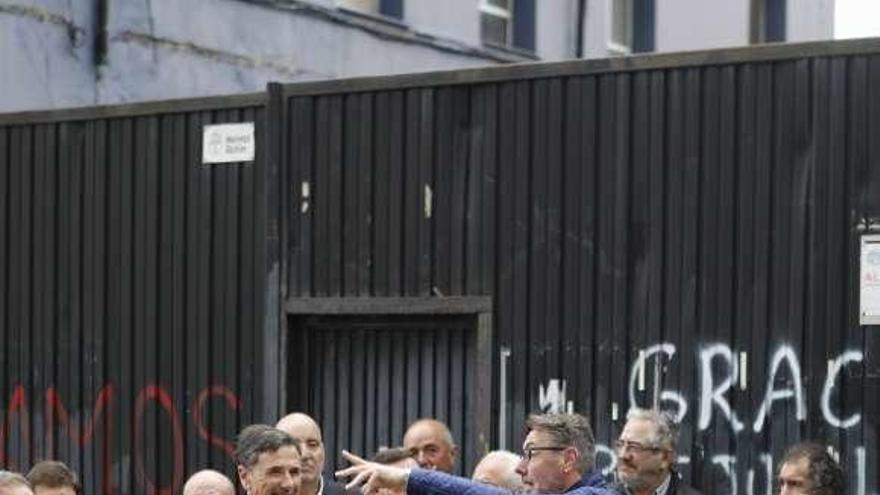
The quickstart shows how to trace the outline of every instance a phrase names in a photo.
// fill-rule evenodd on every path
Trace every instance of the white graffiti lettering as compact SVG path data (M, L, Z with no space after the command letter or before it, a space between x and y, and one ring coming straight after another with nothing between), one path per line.
M551 379L548 383L546 390L542 384L539 389L539 404L540 410L544 413L556 413L571 412L573 409L573 401L566 401L566 390L567 384L565 380Z
M707 429L711 421L713 404L717 404L731 425L735 432L741 431L745 426L736 416L725 396L726 392L730 389L737 380L738 366L733 352L728 346L721 344L713 344L700 352L702 386L701 391L700 410L698 426L701 431ZM724 360L729 373L718 387L714 387L712 368L712 361L717 357Z
M864 447L859 447L855 449L857 469L857 480L856 495L866 495L866 490L865 470L866 466L866 453Z
M760 461L764 464L765 470L765 495L772 495L773 479L773 457L768 454L761 454L759 457ZM747 475L747 495L754 495L755 491L755 469L749 469Z
M806 405L804 400L800 366L794 350L789 345L784 345L774 354L771 363L770 372L768 376L765 396L753 427L754 432L762 432L767 415L771 412L773 401L794 398L796 403L796 419L803 422L806 418ZM774 387L776 376L783 362L788 364L794 387L777 390Z
M860 362L864 359L861 351L847 351L834 360L830 362L828 373L823 388L821 399L821 408L825 421L831 426L844 429L850 428L858 424L861 420L861 414L857 413L845 419L840 419L831 409L831 401L832 391L835 386L837 377L841 372L846 364L850 362Z
M716 455L711 458L712 463L721 467L729 479L731 488L730 493L734 494L738 494L737 478L736 471L736 458L733 456L725 454Z
M734 386L746 391L748 385L745 353L737 352L725 343L713 343L699 348L688 365L697 364L693 395L678 390L661 388L666 373L678 373L676 361L682 359L673 343L661 342L640 350L629 371L628 392L629 405L619 404L623 407L658 407L672 413L677 421L686 423L690 409L689 399L698 401L692 419L701 433L711 427L716 411L720 412L722 421L726 421L736 435L742 433L748 424L751 431L737 441L757 442L756 436L765 430L777 401L792 400L794 419L804 422L807 418L805 382L816 383L824 379L820 396L816 398L825 424L840 430L851 429L863 423L863 415L856 410L848 410L835 392L851 379L847 369L857 370L867 357L861 350L846 350L837 356L829 356L825 377L815 375L816 369L812 367L803 376L797 352L792 346L783 344L769 356L764 391L752 392L762 400L753 418L740 417L743 413L733 408L731 396L736 393ZM746 495L772 495L776 469L771 453L755 453L757 457L740 458L732 451L712 449L695 439L693 455L696 470L706 462L722 472L728 481L719 484L730 485L712 493L739 495L739 489ZM875 451L859 446L848 454L829 447L829 452L845 464L849 461L855 472L850 472L850 495L876 495L873 477L867 471L868 461ZM538 404L541 411L556 413L575 410L573 402L567 399L567 380L553 377L538 387ZM618 464L615 451L606 445L596 444L596 466L605 476L612 475ZM653 393L648 386L648 395L640 394L644 390L649 363L653 366ZM618 415L618 403L611 401L610 405L613 423L624 419ZM687 466L693 461L688 455L678 457L678 465ZM782 452L784 446L774 445L774 453ZM712 479L703 478L704 485Z
M661 343L652 346L639 353L639 356L633 365L630 374L629 389L630 407L640 407L637 403L636 395L637 381L643 382L647 359L656 354L664 354L671 360L677 350L674 345L670 343ZM681 422L687 413L688 407L687 401L680 393L664 390L660 392L659 402L670 402L674 403L676 407L673 414L677 422ZM654 380L656 384L660 378L657 374L655 367L655 373Z

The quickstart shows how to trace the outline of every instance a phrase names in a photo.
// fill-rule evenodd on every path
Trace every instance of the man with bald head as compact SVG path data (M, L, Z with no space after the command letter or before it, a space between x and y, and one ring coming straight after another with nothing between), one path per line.
M445 424L435 419L429 418L422 418L411 424L404 435L403 444L404 448L411 450L420 467L424 469L436 470L452 474L459 448L454 443L451 432Z
M490 452L482 458L475 468L472 477L473 480L507 490L519 492L526 490L520 475L515 471L522 460L520 456L508 451L499 450Z
M183 495L235 495L235 488L230 479L220 472L208 469L204 469L195 473L188 479L183 488Z
M343 484L325 480L322 474L325 462L325 453L321 428L314 419L303 413L295 412L285 416L278 421L276 428L287 433L300 441L302 453L301 462L302 483L299 495L345 495L359 492L353 491L346 491Z

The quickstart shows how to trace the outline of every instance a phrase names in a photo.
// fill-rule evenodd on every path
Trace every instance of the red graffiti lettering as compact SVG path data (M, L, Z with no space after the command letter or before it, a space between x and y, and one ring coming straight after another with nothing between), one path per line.
M193 422L200 438L212 445L222 448L230 458L234 458L234 453L235 447L233 443L208 431L204 424L203 413L203 409L207 400L214 396L220 396L224 398L228 409L238 410L241 406L241 401L238 396L223 385L215 385L207 388L202 391L197 398L194 404L192 416Z
M135 406L134 456L138 477L147 494L154 495L170 495L178 492L183 479L184 469L183 435L180 421L171 396L161 387L154 385L149 385L143 389L137 398ZM146 404L148 400L156 401L169 415L172 422L174 454L173 464L174 468L172 480L170 486L156 487L146 472L141 453L143 440L142 421Z
M13 391L8 408L5 420L0 428L0 465L5 465L9 469L15 470L16 468L9 459L6 458L7 445L6 444L10 434L12 418L13 414L18 412L19 422L23 440L26 447L26 457L29 457L30 443L29 417L25 390L23 386L17 385Z
M88 406L70 408L56 388L48 387L42 396L44 400L45 429L34 433L45 439L46 450L38 455L54 458L59 448L58 443L68 439L81 448L100 449L100 474L101 492L108 495L120 491L114 476L114 456L132 456L131 468L144 493L151 495L170 495L179 491L185 475L184 436L180 413L169 392L157 385L147 385L137 394L130 419L117 424L120 419L114 416L121 391L112 384L105 384L98 392L93 402L90 417ZM10 458L11 436L17 426L21 439L15 443L16 460L26 463L32 459L33 451L27 390L21 383L13 386L8 403L4 406L0 405L0 415L4 416L0 425L0 466L17 469ZM236 432L212 432L205 423L205 417L212 408L224 407L228 410L239 411L242 407L242 400L228 387L219 384L209 386L199 391L192 403L190 419L198 438L211 446L222 449L230 458L234 456L234 445L226 436ZM144 431L144 417L151 402L162 409L172 426L173 454L170 459L167 452L145 452ZM158 486L147 471L144 459L148 455L155 457L163 469L172 468L172 477L168 486ZM130 431L132 440L131 451L114 452L113 435L128 435ZM166 427L150 435L168 435ZM124 424L126 429L120 433L118 428ZM93 487L93 493L98 493L98 487ZM223 399L221 406L216 399Z
M98 421L103 417L103 437L101 445L102 473L101 473L103 493L113 493L110 448L112 444L112 409L113 389L112 385L105 385L99 392L94 404L92 417L81 431L77 424L71 422L66 408L60 396L53 387L48 388L45 395L45 415L47 422L46 434L48 446L48 454L54 458L55 452L54 433L56 416L61 427L65 428L70 439L76 442L81 446L85 446L91 443L95 433ZM106 407L107 413L103 414Z

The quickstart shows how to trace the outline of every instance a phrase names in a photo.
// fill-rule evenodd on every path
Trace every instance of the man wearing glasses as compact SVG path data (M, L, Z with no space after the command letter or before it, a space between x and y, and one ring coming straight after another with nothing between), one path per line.
M523 457L517 469L528 492L547 493L567 493L582 487L603 488L605 483L600 473L594 473L595 443L591 429L585 417L577 414L531 415L526 422L527 435L523 445Z
M565 493L569 495L612 495L600 474L593 472L595 449L594 437L585 417L575 414L530 415L526 423L528 433L523 445L523 458L517 468L527 491L538 493ZM361 486L362 493L369 494L380 488L405 489L408 495L510 495L510 491L440 472L421 469L401 469L369 462L343 450L343 455L352 463L351 467L337 472L336 476L353 479L346 488Z
M656 411L634 408L627 413L627 421L619 439L615 443L617 458L616 474L618 483L614 487L617 492L626 495L700 495L700 492L685 484L674 468L677 457L677 426L670 416Z

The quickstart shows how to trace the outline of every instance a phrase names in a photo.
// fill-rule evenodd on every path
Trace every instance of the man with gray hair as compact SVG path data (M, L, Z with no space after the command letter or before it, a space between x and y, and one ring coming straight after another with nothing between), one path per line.
M183 489L183 495L235 495L235 487L228 477L217 471L208 469L204 469L193 474L185 483Z
M516 471L517 467L521 461L521 457L511 452L503 450L497 450L488 453L482 458L475 468L472 475L472 479L476 481L512 491L523 491L525 487L520 476Z
M626 495L701 495L698 491L684 483L676 471L678 427L670 415L656 411L637 408L631 408L627 415L627 421L615 445L617 456L617 464L616 468L617 482L614 487L617 492Z
M0 495L34 495L30 484L24 476L16 472L0 470Z
M823 445L811 442L803 442L793 446L786 452L781 465L778 478L779 490L779 495L834 495L846 493L846 478L843 470L838 462L831 456Z
M600 473L593 472L595 446L592 432L586 418L577 414L531 415L525 425L529 431L523 445L523 458L517 468L527 491L539 493L565 493L569 495L611 495ZM346 488L352 488L363 485L362 489L366 494L380 488L405 489L408 495L510 495L511 491L433 470L418 469L406 470L369 462L344 450L343 454L353 465L336 473L340 477L353 478Z
M285 432L264 424L256 424L244 428L238 437L235 453L235 457L240 483L248 495L298 495L301 484L301 451L298 441Z
M604 487L605 483L600 473L593 473L595 454L595 440L587 419L580 414L544 414L529 416L526 421L526 428L528 432L523 445L523 458L516 470L521 476L526 491L544 493L565 493L583 486Z

